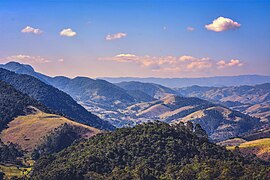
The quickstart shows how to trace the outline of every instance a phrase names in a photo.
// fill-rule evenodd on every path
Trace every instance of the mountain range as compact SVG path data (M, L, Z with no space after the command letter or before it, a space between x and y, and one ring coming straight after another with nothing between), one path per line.
M226 87L205 87L195 86L184 88L169 88L158 84L130 81L132 82L124 82L113 84L103 80L84 77L77 77L72 79L62 76L54 77L50 77L37 72L30 66L13 62L0 66L18 73L28 74L35 77L44 82L43 84L48 84L63 91L69 95L89 111L99 116L100 118L108 121L117 127L131 126L145 122L157 121L163 121L169 123L185 122L189 121L200 124L204 128L211 139L215 141L221 141L229 138L234 137L260 127L267 123L262 116L251 116L241 113L243 109L238 109L228 105L222 101L217 93L218 92L224 96L230 96L227 91L220 91L221 88L226 89ZM269 91L266 85L253 86L257 90L250 91L250 98L257 99L254 105L259 103L257 89L261 89L261 96L265 96ZM238 90L237 87L231 87L231 92L236 93L245 92L245 87ZM204 91L213 99L199 93ZM209 92L209 88L218 90L215 92L211 91ZM264 108L266 114L270 112ZM248 97L243 94L242 96Z
M191 177L195 178L224 178L233 177L244 178L251 177L263 179L269 176L268 162L270 158L269 147L270 138L269 107L269 84L220 87L195 86L180 88L171 88L158 84L133 81L113 84L105 80L82 77L69 78L63 76L51 77L35 71L32 66L11 62L0 66L0 178L4 175L9 178L16 177L35 179L113 179L117 177L141 179L170 179Z
M214 86L218 87L227 86L251 85L255 85L259 84L268 83L270 82L270 76L256 75L241 75L237 76L221 76L213 77L191 78L146 78L124 77L115 78L111 77L102 77L100 78L108 81L112 83L128 82L133 81L148 83L153 83L158 84L172 88L177 88L191 86L195 85L202 86Z
M182 88L178 88L177 91L185 96L190 97L196 97L210 101L216 103L222 104L226 106L235 110L243 112L252 116L260 118L264 121L270 121L270 83L260 84L261 85L249 86L246 85L242 86L220 87L206 87L194 86Z

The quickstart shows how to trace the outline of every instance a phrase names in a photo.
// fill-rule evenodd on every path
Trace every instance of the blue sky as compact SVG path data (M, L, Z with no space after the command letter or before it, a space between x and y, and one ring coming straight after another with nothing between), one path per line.
M111 76L115 77L124 76L147 77L193 77L248 74L259 74L270 75L270 1L163 1L159 0L155 1L116 1L112 0L104 1L61 1L0 0L0 59L2 63L14 60L34 66L37 70L49 75L84 76L94 77ZM219 25L212 22L217 18L219 23L227 22L221 31L217 32L217 29L206 28L206 25L213 24L210 28ZM66 33L59 35L66 28Z

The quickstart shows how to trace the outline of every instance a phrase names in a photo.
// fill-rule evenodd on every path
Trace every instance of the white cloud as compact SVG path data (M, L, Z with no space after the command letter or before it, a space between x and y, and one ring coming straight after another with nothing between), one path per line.
M239 24L239 23L232 20L232 19L221 17L218 18L214 20L213 20L212 24L205 25L205 27L208 31L209 30L217 32L220 32L232 29L235 29L240 28L241 24Z
M62 62L66 61L62 58L58 59L58 62Z
M23 63L31 63L29 64L38 63L47 63L51 62L51 61L43 57L39 56L34 56L22 54L17 54L19 55L15 55L9 56L5 58L4 59L4 60L13 61L19 61Z
M163 71L164 72L170 72L170 71L174 73L177 72L199 72L204 71L217 70L221 68L225 68L235 66L239 67L243 65L244 64L239 61L241 60L235 60L233 59L226 63L225 61L221 60L222 61L217 61L213 60L208 57L204 57L200 58L195 57L186 55L182 56L149 56L147 55L143 56L139 56L134 54L130 54L126 53L127 54L119 54L115 56L111 57L107 57L99 58L99 60L104 60L115 61L121 63L131 63L136 64L143 68L147 68L153 71L159 72Z
M226 63L224 60L219 60L221 61L217 62L217 65L219 69L228 67L232 67L237 66L235 67L240 67L244 65L245 64L241 63L241 61L236 59L231 59L230 61Z
M26 26L25 28L20 31L23 33L30 33L34 34L39 35L43 33L43 31L39 29L31 27L32 26Z
M71 29L72 28L66 28L68 29L63 29L60 33L61 37L62 36L72 37L77 35L78 34Z
M108 34L105 39L108 40L112 40L119 39L123 38L127 36L127 34L122 32L118 32L120 33L112 34Z
M196 29L193 27L187 27L187 31L194 31Z

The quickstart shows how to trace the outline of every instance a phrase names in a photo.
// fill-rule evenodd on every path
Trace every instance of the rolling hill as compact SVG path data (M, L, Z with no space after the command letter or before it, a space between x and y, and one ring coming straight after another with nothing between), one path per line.
M49 114L32 107L32 113L24 116L19 116L10 122L9 121L8 127L1 132L0 135L1 140L6 144L10 142L19 145L23 151L28 152L33 152L35 148L43 143L43 140L47 135L65 124L74 127L72 133L76 134L76 136L84 138L88 138L97 134L101 132L101 131L95 128L81 124L55 114ZM69 137L64 137L67 138Z
M227 146L227 149L232 150L238 149L241 153L248 155L254 154L261 159L266 160L264 161L269 161L270 159L270 138L261 138L263 139L259 139L250 141L243 142L239 144L235 145Z
M87 138L97 134L101 132L101 131L95 128L72 121L59 115L54 114L45 106L36 100L18 91L12 86L3 81L0 81L0 123L1 127L0 132L0 136L1 142L7 145L11 143L18 145L23 151L30 152L34 150L36 146L42 143L43 139L51 133L65 124L73 128L69 133L73 133L77 137L73 140L80 138ZM68 137L64 137L61 139L68 139Z
M259 119L255 118L249 116L236 111L231 110L223 106L211 103L208 101L197 98L192 98L182 97L175 95L169 95L161 99L144 103L139 103L131 106L127 108L124 112L130 116L130 120L134 121L138 124L143 122L156 121L163 121L169 123L188 122L192 122L196 124L200 124L206 131L211 139L215 141L221 141L225 139L231 138L252 130L257 127L261 126Z
M183 88L179 88L177 91L185 96L192 97L196 97L214 102L215 103L223 104L223 105L250 115L256 117L260 118L264 121L270 121L270 82L265 84L261 84L253 86L246 86L248 85L243 86L221 87L206 87L194 86Z
M0 68L0 80L4 81L13 86L17 90L24 93L37 100L43 104L47 107L53 110L54 112L81 123L86 124L100 129L104 129L111 130L115 128L106 121L102 120L98 117L89 112L80 105L75 101L67 94L50 85L47 84L31 76L22 74L17 74L13 72Z

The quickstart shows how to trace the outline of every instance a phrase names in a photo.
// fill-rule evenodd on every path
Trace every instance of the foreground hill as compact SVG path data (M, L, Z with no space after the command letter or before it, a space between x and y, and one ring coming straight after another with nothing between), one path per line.
M10 84L17 90L24 93L37 100L55 112L61 114L78 122L102 129L106 129L111 130L115 128L107 122L101 119L89 112L80 105L75 102L69 95L31 76L22 74L17 74L13 72L0 68L0 80L4 81Z
M215 104L211 103L208 101L197 98L192 98L182 97L174 95L169 95L159 100L156 100L151 102L139 103L131 106L127 108L124 112L130 115L130 119L137 123L159 120L169 123L188 122L192 122L196 124L200 124L207 132L210 138L215 141L222 141L222 140L237 136L243 133L248 132L260 125L259 119L255 118L249 116L236 111L231 110L225 107Z
M178 88L178 92L183 94L185 96L192 97L196 97L208 100L217 103L219 103L231 108L262 119L262 121L270 121L270 83L265 83L267 84L263 84L252 86L246 86L248 85L243 86L221 87L206 87L194 86L183 88Z
M208 141L203 130L197 125L194 130L192 126L185 126L181 124L171 126L165 123L157 122L147 124L139 125L133 128L127 128L119 129L111 133L102 134L83 142L78 143L54 155L39 159L34 166L32 177L34 179L110 179L242 179L270 179L269 168L260 161L253 161L247 158L246 159Z

